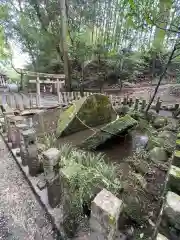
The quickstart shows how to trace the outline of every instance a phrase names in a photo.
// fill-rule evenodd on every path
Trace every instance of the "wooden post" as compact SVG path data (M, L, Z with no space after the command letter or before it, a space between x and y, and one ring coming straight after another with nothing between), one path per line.
M37 96L36 94L36 100L37 106L39 109L40 105L40 83L39 76L37 76L36 85L36 92Z

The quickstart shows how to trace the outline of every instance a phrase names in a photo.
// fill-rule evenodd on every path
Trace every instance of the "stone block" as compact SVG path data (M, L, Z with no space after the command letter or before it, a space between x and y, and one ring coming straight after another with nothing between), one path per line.
M20 151L19 147L16 151L16 156L19 157L20 157Z
M37 148L36 144L32 144L28 146L27 149L27 164L29 168L29 174L32 176L36 176L40 171L40 162L38 157Z
M22 124L17 123L19 124L16 124L17 133L16 134L16 141L18 146L20 147L21 140L23 140L21 133L21 132L29 129L28 125L26 124L20 123Z
M180 151L178 150L177 149L174 153L173 160L173 165L177 167L180 167Z
M54 168L58 163L58 161L60 157L60 151L56 148L51 148L46 151L45 151L42 153L43 157L43 165L45 174L49 174L49 173L53 172Z
M21 141L20 144L20 154L22 162L22 165L25 166L27 165L27 155L28 157L27 148L25 146L24 141Z
M168 240L166 237L161 234L158 234L156 240Z
M180 168L176 167L177 166L172 165L170 171L169 179L168 184L171 190L172 189L174 192L179 193L180 193Z
M41 190L43 190L46 186L46 181L43 179L39 179L38 184L37 182L37 187Z
M180 196L173 192L168 191L166 198L166 201L164 209L163 214L167 219L168 221L174 228L179 229L180 229Z
M117 231L118 225L118 220L123 208L123 202L115 196L110 192L105 189L104 189L96 196L91 205L91 211L90 226L91 230L98 232L103 235L109 240L113 240Z
M2 132L4 133L6 131L5 122L4 118L0 118L0 122L2 127Z
M41 143L37 143L37 146L38 154L42 154L46 149L46 145Z
M22 131L22 134L25 146L27 147L32 144L35 144L36 140L36 133L34 129L30 129Z
M78 100L61 114L58 121L56 133L58 138L59 137L69 135L76 132L86 129L86 125L93 127L106 123L110 122L112 118L112 114L114 113L111 103L109 99L106 95L100 94L93 94L89 96L81 98ZM82 120L84 123L86 124L82 124Z
M126 114L126 115L122 117L115 120L101 128L99 131L97 131L84 140L81 144L81 147L90 150L94 150L99 146L103 144L108 140L115 136L120 134L121 133L126 131L126 130L131 128L137 124L137 121L130 116L131 115Z
M47 174L46 176L48 197L49 205L53 208L57 207L60 204L62 196L61 185L59 175L54 173L54 172Z

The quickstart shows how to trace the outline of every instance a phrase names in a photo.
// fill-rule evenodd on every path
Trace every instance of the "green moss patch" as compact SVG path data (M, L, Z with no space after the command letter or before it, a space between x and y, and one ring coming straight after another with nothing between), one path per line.
M180 157L180 151L178 151L176 150L174 154L174 156L178 157L179 159Z
M100 145L104 143L109 139L118 134L119 134L127 129L132 127L136 125L137 123L137 121L130 116L129 115L125 115L125 116L118 119L108 124L89 137L84 141L82 142L81 147L85 148L89 150L94 150Z
M114 112L110 101L107 96L106 96L102 94L94 94L87 97L82 98L78 100L71 106L65 111L61 114L58 121L56 133L57 137L64 136L83 130L87 128L88 127L94 127L111 121L112 116Z
M180 139L180 133L177 134L177 139Z

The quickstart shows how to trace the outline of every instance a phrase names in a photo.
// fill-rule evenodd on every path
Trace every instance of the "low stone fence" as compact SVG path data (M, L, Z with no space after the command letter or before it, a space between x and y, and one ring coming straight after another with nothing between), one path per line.
M58 97L51 95L40 95L40 96L35 93L28 93L26 94L22 92L20 93L13 93L5 94L1 95L0 100L0 104L5 107L9 106L11 109L21 111L28 109L32 109L54 107L62 107L67 106L73 102L74 101L79 99L83 96L87 97L94 93L88 92L84 92L83 94L79 92L59 92ZM136 98L117 96L119 95L105 94L109 97L112 104L115 109L117 109L125 105L126 105L130 107L133 105L137 107L134 108L140 109L144 109L147 105L147 101L142 99ZM151 108L155 109L157 112L161 110L168 110L176 112L175 116L176 114L177 116L180 112L179 108L179 104L173 104L164 105L159 99L155 101L154 101L152 106Z
M163 207L161 214L161 221L159 227L159 231L167 237L161 238L160 239L164 240L168 239L179 240L180 238L180 132L177 136L176 145L176 149L173 156L172 163L169 170L169 173L167 181L167 191Z

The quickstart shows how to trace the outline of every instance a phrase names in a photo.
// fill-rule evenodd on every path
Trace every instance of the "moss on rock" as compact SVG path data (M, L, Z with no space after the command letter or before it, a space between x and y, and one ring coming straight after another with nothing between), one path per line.
M98 126L99 125L110 122L111 119L114 112L110 101L108 97L102 94L94 94L87 97L84 97L78 100L71 106L61 114L58 121L56 133L57 137L68 135L85 129L87 128L86 125L90 127Z
M91 150L93 149L94 150L100 145L104 143L109 139L126 130L136 125L137 123L137 121L130 116L129 115L125 115L125 116L118 119L108 124L95 133L93 134L84 141L82 142L81 147Z
M168 156L166 152L163 148L159 147L156 147L152 149L149 154L149 159L153 162L159 164L157 163L163 162L167 162L168 160Z

